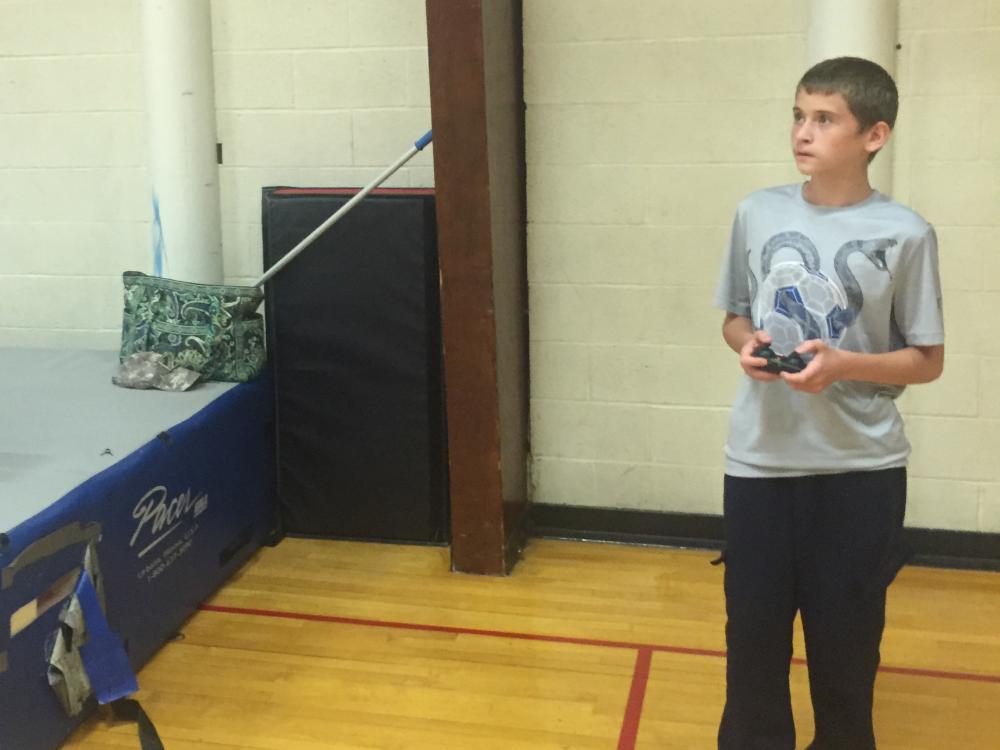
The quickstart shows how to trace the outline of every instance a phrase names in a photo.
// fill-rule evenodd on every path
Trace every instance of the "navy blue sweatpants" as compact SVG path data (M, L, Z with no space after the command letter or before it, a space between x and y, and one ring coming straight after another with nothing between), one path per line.
M726 703L718 735L719 750L795 750L795 738L788 684L795 613L801 612L815 725L812 750L875 750L872 716L873 690L885 617L886 589L908 555L901 533L905 508L906 472L902 469L769 479L754 479L726 476L724 488L726 632L728 654Z

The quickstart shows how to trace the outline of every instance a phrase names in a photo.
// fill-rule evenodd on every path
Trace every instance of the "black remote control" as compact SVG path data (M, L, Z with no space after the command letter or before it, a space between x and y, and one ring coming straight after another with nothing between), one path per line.
M762 358L767 360L767 364L759 368L767 372L777 374L783 372L796 373L802 370L806 367L807 363L796 351L788 355L778 355L768 346L761 346L754 350L753 356Z

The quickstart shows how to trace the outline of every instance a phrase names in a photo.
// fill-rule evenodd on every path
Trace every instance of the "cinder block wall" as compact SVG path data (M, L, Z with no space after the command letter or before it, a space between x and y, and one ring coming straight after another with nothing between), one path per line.
M288 184L303 186L362 186L378 175L431 127L424 1L420 0L329 0L307 3L290 0L212 0L212 13L219 137L225 148L221 171L224 260L227 277L237 283L251 283L261 272L260 188L265 185ZM433 186L432 148L420 153L386 183L386 187Z
M624 4L603 0L548 0L525 5L533 474L537 502L699 513L721 513L722 454L730 404L742 373L720 336L721 313L711 306L712 293L736 202L755 188L800 180L789 157L788 132L795 83L806 66L807 3L800 0L638 0ZM908 524L937 528L1000 531L1000 345L992 332L1000 308L1000 1L901 0L898 80L903 100L895 148L894 196L911 204L939 229L948 336L947 375L935 385L911 388L902 401L914 447Z
M151 219L139 0L5 0L0 3L0 346L115 346L120 337L122 270L152 270ZM356 186L371 180L431 126L423 0L212 0L212 14L218 135L225 154L220 176L224 263L227 281L248 284L261 273L260 187L275 184ZM386 183L392 186L426 186L434 183L430 148Z
M146 251L150 244L142 75L139 60L138 3L127 0L51 1L14 0L0 4L0 345L104 345L121 335L121 270L147 270Z
M725 419L740 374L718 334L721 315L710 306L711 294L735 202L755 187L798 179L785 145L792 89L805 61L805 0L525 0L525 65L528 133L534 497L542 502L708 513L719 512ZM114 346L120 334L120 272L151 269L149 197L138 0L5 0L0 3L0 346ZM902 401L915 451L911 467L910 525L1000 531L1000 341L993 331L1000 298L1000 0L901 0L898 76L903 102L895 149L894 195L922 212L939 229L949 342L946 375L939 383L910 389ZM247 282L260 272L259 190L264 184L363 185L430 123L423 0L212 0L219 135L226 159L220 171L225 271L230 281ZM423 153L389 184L432 185L431 155Z
M899 81L901 92L901 119L896 147L895 194L935 224L939 234L946 327L946 368L944 377L933 384L908 389L901 402L914 448L908 521L911 525L1000 532L1000 341L995 332L1000 311L1000 1L914 0L900 3Z

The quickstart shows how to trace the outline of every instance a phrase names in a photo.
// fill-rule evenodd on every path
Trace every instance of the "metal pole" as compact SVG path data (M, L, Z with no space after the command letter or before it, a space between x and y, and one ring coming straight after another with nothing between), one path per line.
M261 286L310 245L317 238L338 221L359 202L393 174L418 152L431 142L431 130L424 135L402 156L319 226L269 269L255 282L253 286Z

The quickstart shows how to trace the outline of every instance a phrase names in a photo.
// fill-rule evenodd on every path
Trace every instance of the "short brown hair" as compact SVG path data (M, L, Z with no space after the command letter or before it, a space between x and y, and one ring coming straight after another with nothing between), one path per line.
M894 126L898 110L898 91L892 76L879 65L867 59L855 57L838 57L825 60L811 67L800 79L796 90L804 89L808 93L841 94L846 102L849 109L858 121L860 130L865 130L878 122L886 122L891 130ZM875 157L874 153L869 156L869 162Z

